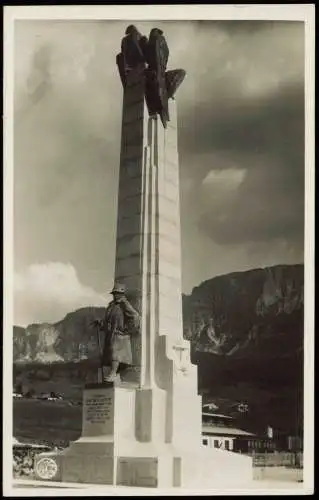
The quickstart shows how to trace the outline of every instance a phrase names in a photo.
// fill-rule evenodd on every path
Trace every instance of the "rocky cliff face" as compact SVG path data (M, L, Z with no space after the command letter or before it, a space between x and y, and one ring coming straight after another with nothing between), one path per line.
M66 315L64 319L54 324L32 324L25 328L18 327L14 327L13 338L14 363L39 363L68 362L79 362L83 360L97 358L99 354L97 333L95 328L91 324L94 319L98 319L104 316L105 308L100 308L91 307L87 308L82 308Z
M259 269L217 277L207 281L195 288L190 296L185 296L183 302L183 312L185 336L191 340L195 351L200 352L206 352L222 356L240 356L248 357L258 354L273 357L281 357L303 347L303 295L304 285L302 264L294 266L279 266L263 269Z

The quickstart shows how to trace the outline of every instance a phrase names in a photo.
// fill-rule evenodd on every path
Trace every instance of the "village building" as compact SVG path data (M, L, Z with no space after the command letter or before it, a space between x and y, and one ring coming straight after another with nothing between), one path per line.
M259 432L255 433L240 428L236 423L235 417L218 412L217 406L213 403L208 403L203 405L202 412L202 441L203 445L251 455L269 453L276 451L296 452L300 452L304 446L300 437L281 435L276 432L274 436L272 427L268 427L264 433Z
M219 413L217 413L212 409L212 405L204 405L202 413L202 441L203 445L213 448L219 448L231 451L248 451L248 442L254 438L254 434L238 428L235 425L233 417ZM239 442L241 446L237 446Z

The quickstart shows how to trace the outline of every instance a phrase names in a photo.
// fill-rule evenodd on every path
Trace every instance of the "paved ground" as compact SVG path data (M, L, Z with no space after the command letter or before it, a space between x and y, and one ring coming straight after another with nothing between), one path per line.
M18 479L13 482L13 486L15 495L31 496L31 490L37 489L37 496L42 489L44 495L48 495L48 488L53 489L56 495L59 495L58 490L65 495L67 489L69 492L76 491L78 496L83 496L89 494L88 489L94 489L95 496L129 496L158 495L159 491L152 488L111 487L103 485L98 485L63 483L44 482ZM285 493L295 494L302 493L303 483L299 483L288 481L285 482L277 480L254 480L244 490L246 494L250 494L267 493L274 494L276 490L280 490L280 494L287 494ZM191 492L180 489L169 490L161 491L161 495L172 495L179 496L189 494ZM221 489L208 491L202 490L192 491L198 495L218 494ZM240 493L243 489L230 488L224 487L223 492L229 491L233 494Z
M256 467L253 469L254 479L257 480L265 480L287 482L295 482L302 481L303 477L303 469L292 468L282 467Z

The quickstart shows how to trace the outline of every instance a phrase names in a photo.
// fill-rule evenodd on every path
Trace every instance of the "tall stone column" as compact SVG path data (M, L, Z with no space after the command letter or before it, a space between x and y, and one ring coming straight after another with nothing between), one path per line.
M124 282L142 317L142 327L140 343L135 339L134 361L142 367L138 382L142 387L155 381L155 364L154 349L159 336L167 336L170 347L177 342L183 342L182 313L180 221L179 194L179 171L177 141L177 121L175 100L170 101L170 121L166 130L157 118L149 117L144 98L144 83L142 74L132 71L128 78L124 91L123 104L121 150L118 201L118 211L115 274L115 281Z
M133 71L128 78L124 91L123 106L121 152L119 184L115 279L124 283L138 303L142 320L141 337L133 340L133 359L140 367L137 381L141 389L149 392L139 393L143 425L138 425L137 433L150 438L160 430L166 441L176 440L187 424L188 416L191 416L194 441L199 442L201 430L201 402L197 392L197 368L190 363L190 342L183 340L182 308L180 218L176 100L169 100L170 121L166 130L158 118L149 116L144 99L143 74ZM149 398L162 399L166 402L158 405L158 413L155 404L148 404ZM183 403L187 391L188 405L193 398L193 403L185 414ZM152 412L147 412L148 419L145 418L145 404L152 408Z

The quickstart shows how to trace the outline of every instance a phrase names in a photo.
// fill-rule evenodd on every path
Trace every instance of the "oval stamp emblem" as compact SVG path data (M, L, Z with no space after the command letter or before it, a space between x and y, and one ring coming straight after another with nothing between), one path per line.
M35 467L35 471L39 478L44 479L53 479L56 474L58 470L58 466L56 462L53 458L47 457L43 457L37 462Z

